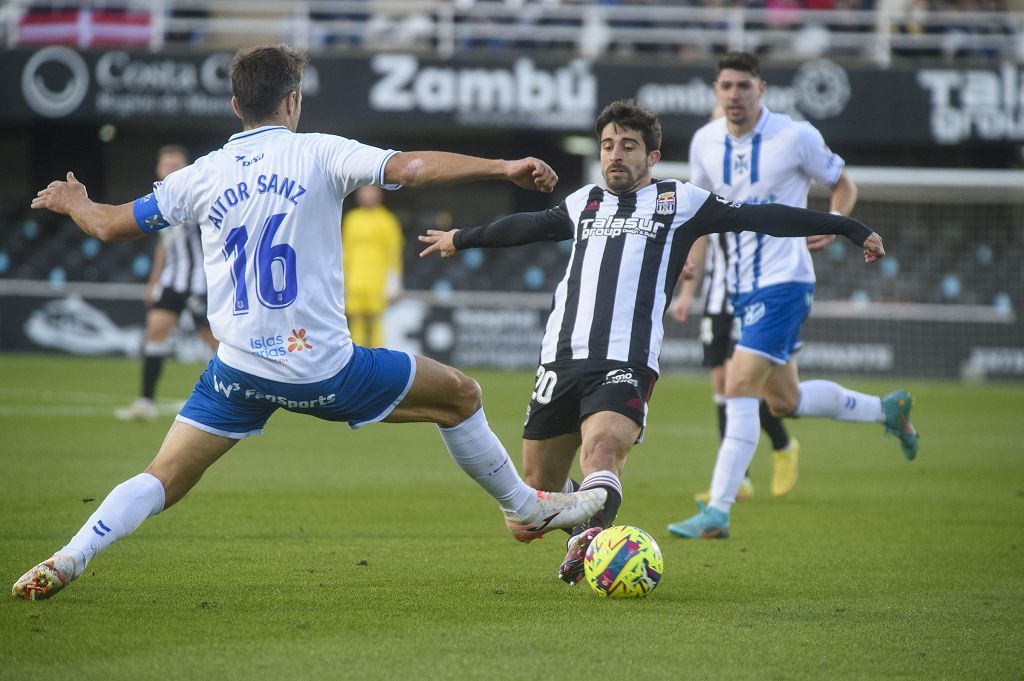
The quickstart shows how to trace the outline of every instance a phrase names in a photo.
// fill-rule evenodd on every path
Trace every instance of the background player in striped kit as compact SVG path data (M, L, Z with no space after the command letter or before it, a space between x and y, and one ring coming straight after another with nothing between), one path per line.
M884 398L855 392L829 381L799 381L795 354L801 346L800 330L810 310L814 289L814 272L808 247L821 247L830 242L829 236L811 240L775 238L749 232L729 234L729 290L733 297L734 314L742 320L742 331L726 377L726 432L719 449L711 485L710 502L690 519L669 525L670 532L686 538L727 538L730 510L756 448L759 426L758 406L762 395L775 415L825 417L841 420L884 424L886 432L896 435L908 460L916 457L918 437L910 421L911 396L901 389ZM844 161L830 150L814 126L768 110L760 102L766 88L756 56L735 51L720 57L714 89L725 116L708 123L696 132L690 144L691 181L730 199L749 204L786 204L804 207L812 179L832 189L831 213L848 215L856 202L857 188L843 171Z
M357 187L372 184L384 187L448 185L487 179L507 180L522 188L551 191L558 180L552 169L539 159L493 160L440 152L402 152L377 148L334 135L296 133L301 112L301 79L308 56L285 45L265 45L237 51L229 69L233 109L245 128L223 146L154 185L154 192L121 206L94 203L72 173L39 191L31 206L69 215L83 231L106 242L122 242L191 219L201 223L210 303L209 316L219 347L146 471L116 486L64 547L16 580L12 596L32 600L50 597L81 575L92 558L180 499L201 479L205 471L240 440L259 433L278 407L359 428L379 421L435 423L453 461L497 502L514 537L527 542L552 529L573 526L591 517L606 500L604 489L567 494L540 492L525 484L485 418L479 384L457 370L426 358L381 348L367 349L351 343L344 314L340 224L343 198Z
M159 232L145 298L147 310L142 357L141 396L129 406L115 410L115 416L121 420L151 420L159 414L153 399L165 359L171 354L170 334L179 323L181 315L187 311L193 320L196 332L212 350L216 350L217 342L210 330L206 312L206 280L204 271L201 238L198 224L192 221ZM189 162L187 150L181 145L165 145L157 151L156 179L161 182L171 173L187 166Z
M568 475L578 448L583 479L579 489L606 489L608 498L602 512L573 531L558 577L573 585L582 578L585 551L600 529L612 525L622 500L621 476L629 450L642 439L649 400L658 374L666 308L693 242L703 234L752 228L780 236L804 236L821 233L843 234L863 248L867 263L884 256L880 236L853 219L778 205L744 205L728 201L687 182L652 179L652 168L660 158L661 126L658 116L631 100L620 100L605 107L595 123L605 188L591 184L574 191L557 207L537 213L518 213L485 225L446 232L431 230L418 238L429 245L420 257L436 252L447 258L464 248L513 246L538 241L574 240L567 271L556 289L540 352L540 362L523 432L523 461L525 478L540 489L568 491L576 487Z

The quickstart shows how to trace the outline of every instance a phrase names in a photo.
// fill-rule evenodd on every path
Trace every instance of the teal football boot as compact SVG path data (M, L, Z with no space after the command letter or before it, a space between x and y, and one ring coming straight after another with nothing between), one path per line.
M907 391L900 389L881 399L885 420L885 431L887 435L893 435L899 438L903 453L908 460L914 460L918 451L918 434L910 419L910 414L913 403L913 399Z
M724 539L729 537L729 514L709 506L698 503L701 512L686 520L668 525L668 529L671 533L684 538Z

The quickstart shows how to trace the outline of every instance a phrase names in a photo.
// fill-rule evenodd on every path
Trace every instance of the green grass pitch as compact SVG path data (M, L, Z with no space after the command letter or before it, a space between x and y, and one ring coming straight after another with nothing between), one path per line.
M646 528L658 539L665 557L665 578L651 597L640 601L605 601L582 585L571 589L554 577L565 548L561 532L527 546L510 540L495 504L453 465L431 425L374 425L360 431L280 411L263 436L245 441L214 466L187 498L91 562L84 577L51 601L33 603L0 598L0 679L565 679L1024 679L1024 392L1020 386L910 382L922 444L918 460L909 464L880 427L809 420L787 422L803 446L800 483L790 496L776 500L769 495L770 451L765 437L753 465L756 498L734 508L731 540L696 542L672 538L664 526L693 513L692 493L707 487L717 440L706 377L665 375L655 389L646 442L632 451L624 479L625 500L617 521ZM0 356L0 571L4 588L70 538L112 486L144 469L171 421L122 424L108 415L135 395L139 365L129 360ZM518 463L521 418L533 383L530 373L471 372L482 383L489 420ZM168 364L160 395L185 397L201 367ZM881 393L892 383L847 378L850 388Z

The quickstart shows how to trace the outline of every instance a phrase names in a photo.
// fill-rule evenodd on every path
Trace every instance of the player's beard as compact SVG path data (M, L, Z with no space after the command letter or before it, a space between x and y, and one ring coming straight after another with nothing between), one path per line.
M608 189L617 193L623 192L632 189L637 184L638 178L629 167L620 167L615 169L623 172L617 175L611 175L609 168L604 174L604 178Z

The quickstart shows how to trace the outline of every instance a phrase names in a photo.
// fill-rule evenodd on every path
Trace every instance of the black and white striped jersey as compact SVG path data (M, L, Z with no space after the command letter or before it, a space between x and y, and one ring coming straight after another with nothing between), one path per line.
M543 212L515 214L485 225L464 229L454 234L454 248L514 246L538 241L575 240L566 272L556 289L540 352L540 364L566 360L613 360L646 365L656 372L664 334L663 316L693 242L704 234L748 230L779 236L803 236L822 233L844 234L861 246L872 230L850 218L776 204L750 205L731 202L696 186L676 180L654 180L638 191L618 195L595 185L587 185L567 197L561 205Z
M162 230L159 234L164 251L164 263L158 282L163 289L185 294L205 294L207 289L203 258L201 235L199 226L196 222L187 221L178 226Z
M703 315L708 316L724 314L732 314L732 307L727 286L728 258L728 250L727 235L723 233L708 235L707 240L706 256L703 285L704 300Z
M565 275L557 286L540 353L540 363L571 359L604 359L643 364L657 371L663 335L662 317L695 236L679 235L679 228L694 216L709 194L694 186L668 180L653 183L637 192L617 195L596 186L585 187L566 198L564 205L569 218L575 226L575 241Z

